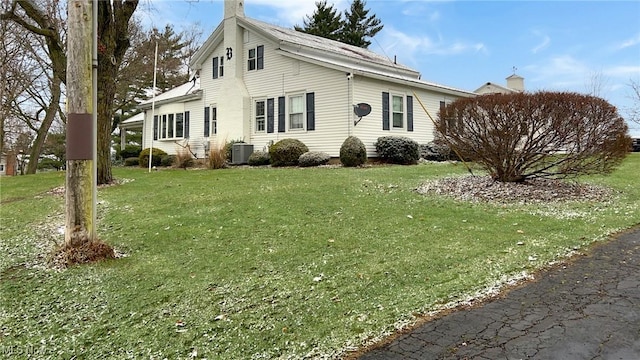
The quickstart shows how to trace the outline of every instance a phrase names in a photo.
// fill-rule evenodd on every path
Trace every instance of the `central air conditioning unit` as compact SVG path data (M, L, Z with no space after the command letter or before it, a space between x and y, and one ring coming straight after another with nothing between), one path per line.
M252 144L240 143L234 143L232 146L232 162L231 160L232 165L240 165L247 164L249 156L253 153L254 146Z

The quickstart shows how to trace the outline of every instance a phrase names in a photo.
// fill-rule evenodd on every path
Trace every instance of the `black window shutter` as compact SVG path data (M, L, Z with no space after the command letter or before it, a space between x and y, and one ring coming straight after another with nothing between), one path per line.
M204 110L204 137L209 137L210 131L210 109L209 107L205 107Z
M159 123L158 122L158 117L156 114L153 119L153 140L158 140L158 127Z
M307 117L307 131L314 131L315 129L315 97L314 93L307 93L306 95Z
M413 97L411 96L407 96L407 131L412 132L414 131L413 116Z
M274 98L267 99L267 133L274 133L274 117L275 113L274 104L274 100Z
M190 124L190 113L189 111L185 111L184 114L184 138L189 138Z
M265 46L261 45L257 47L257 69L260 70L264 68L264 47Z
M212 71L213 69L213 79L217 79L218 77L218 57L214 57L213 60Z
M387 92L383 92L382 95L382 109L383 113L382 120L382 126L383 130L390 130L390 118L389 97L389 93Z
M279 97L278 100L278 132L285 132L286 130L285 115L286 111L285 106L285 97Z

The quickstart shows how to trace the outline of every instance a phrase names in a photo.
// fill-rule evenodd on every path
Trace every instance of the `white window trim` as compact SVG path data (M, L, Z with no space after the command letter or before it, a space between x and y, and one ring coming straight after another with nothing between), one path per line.
M251 72L252 71L256 71L257 69L257 47L252 47L254 48L249 48L247 52L247 71ZM251 69L250 63L251 61L253 65L253 69ZM253 55L255 56L251 57L251 51L253 51Z
M263 134L267 132L267 125L268 127L267 120L268 114L267 103L267 99L265 98L256 98L253 103L252 112L252 116L253 122L254 132L258 134ZM264 115L263 113L264 121L264 129L262 130L258 130L257 115L256 107L258 102L263 102L264 104Z
M306 92L296 92L294 93L287 94L286 99L286 113L285 111L286 117L286 132L306 132L307 114ZM295 129L291 127L291 98L300 96L302 99L303 104L302 117L302 128L295 128Z
M168 113L156 114L158 117L158 137L157 141L172 141L177 140L184 139L185 126L184 112L179 112L177 113ZM183 118L183 137L176 137L176 120L177 114L182 114ZM172 122L173 126L173 137L168 137L168 133L169 125L170 121ZM163 129L163 117L167 116L166 117L167 125L166 129ZM169 115L173 115L173 120L169 119ZM153 119L152 121L152 127L153 125Z
M218 124L218 111L217 104L212 104L211 106L210 104L209 117L209 137L215 137L217 136Z
M389 103L390 117L390 131L406 131L407 127L407 109L406 94L395 92L389 92L390 100L389 98L390 105ZM402 97L402 103L403 109L402 113L403 117L402 121L402 127L398 127L394 126L394 119L393 98L396 97Z

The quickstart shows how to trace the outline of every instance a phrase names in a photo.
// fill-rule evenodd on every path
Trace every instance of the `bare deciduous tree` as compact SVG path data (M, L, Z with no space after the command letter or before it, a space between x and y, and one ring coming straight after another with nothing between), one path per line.
M614 106L603 99L588 95L560 92L538 92L536 93L492 94L471 98L459 99L448 105L440 112L436 127L445 142L463 158L475 161L484 167L495 180L505 182L522 182L531 178L565 178L584 174L605 173L614 169L629 152L630 139L627 134L627 125Z
M111 130L113 114L113 102L115 97L117 72L130 43L128 32L129 21L137 7L139 0L112 0L98 2L98 105L97 174L98 185L112 182L111 163ZM50 16L52 11L63 12L65 2L58 0L12 0L4 6L0 15L0 20L10 20L32 33L43 37L45 42L54 77L64 84L66 80L67 57L64 48L64 28L55 22L57 18Z
M640 81L635 80L631 79L629 83L629 86L631 90L630 98L632 101L632 105L628 110L629 118L628 120L635 123L640 125Z
M10 41L4 42L0 55L3 59L2 83L8 85L4 91L8 94L6 101L3 92L3 120L9 117L26 125L35 135L34 143L29 148L29 159L27 173L33 175L36 171L41 151L49 129L60 113L60 101L62 94L62 85L61 74L55 74L56 68L53 62L48 61L48 52L56 47L46 42L46 38L37 35L31 30L38 25L34 19L24 19L16 15L23 15L23 10L16 8L17 2L11 4L3 2L2 13L2 18L14 21L2 21L2 30ZM47 31L54 31L64 40L64 22L60 13L61 9L56 1L43 4L40 8L44 16L37 20L47 24Z

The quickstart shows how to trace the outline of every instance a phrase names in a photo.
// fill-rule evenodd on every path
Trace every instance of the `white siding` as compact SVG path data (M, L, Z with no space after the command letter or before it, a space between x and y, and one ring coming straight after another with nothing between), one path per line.
M287 57L276 52L276 45L252 33L249 37L249 41L246 45L246 49L253 48L259 45L265 45L264 70L245 72L245 82L251 95L250 136L250 142L254 144L256 150L261 150L271 143L286 138L296 138L305 143L311 151L323 151L333 156L338 156L341 144L347 136L348 126L347 111L351 105L348 96L347 81L345 73ZM290 130L288 122L288 109L285 109L286 127L286 132L282 133L278 132L278 98L284 96L287 108L289 95L314 93L315 101L315 130L310 131L306 130L306 113L305 115L305 130ZM274 98L275 108L274 133L256 132L254 100ZM245 65L248 55L248 50L244 51Z
M163 139L153 140L153 147L160 149L171 155L174 155L185 146L189 145L192 152L196 152L198 158L204 157L204 140L203 135L204 129L202 101L192 101L184 103L175 103L156 106L155 114L159 116L170 114L183 113L189 110L189 137L185 138ZM153 120L150 109L145 112L144 129L143 148L150 148L153 137Z
M353 135L359 137L367 148L368 156L377 156L374 144L380 136L403 136L408 137L422 144L432 141L434 137L434 129L433 122L421 107L419 100L424 104L432 118L436 120L441 101L450 102L454 100L454 96L449 95L389 82L356 76L353 81L354 104L363 102L371 105L372 109L371 113L363 118L354 128ZM405 115L403 129L394 129L392 125L389 130L383 130L382 92L404 96ZM407 105L406 96L413 96L413 131L407 131Z

